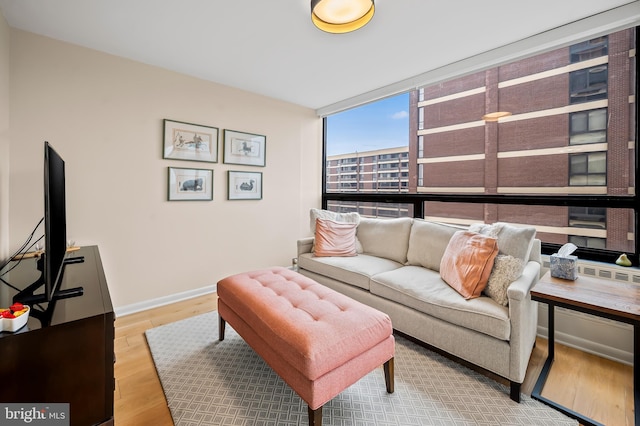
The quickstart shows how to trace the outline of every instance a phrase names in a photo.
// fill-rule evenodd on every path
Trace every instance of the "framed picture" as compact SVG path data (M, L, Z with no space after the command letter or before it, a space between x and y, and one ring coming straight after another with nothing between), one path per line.
M168 167L168 201L187 200L196 200L209 201L213 199L213 170L203 169L178 168Z
M228 200L258 200L262 199L262 172L228 171Z
M266 136L247 133L224 129L224 163L233 164L257 166L265 166L266 162Z
M168 159L190 160L194 161L211 162L218 162L218 128L164 119L164 141L163 158Z

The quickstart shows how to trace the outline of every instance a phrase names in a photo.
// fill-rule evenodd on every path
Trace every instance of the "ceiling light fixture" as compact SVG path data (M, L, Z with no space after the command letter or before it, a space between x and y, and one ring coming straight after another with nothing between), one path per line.
M347 33L359 29L368 23L374 15L375 9L374 0L311 0L311 17L312 21L316 27L326 32L333 33Z
M489 113L484 115L482 119L487 122L496 122L501 118L509 116L513 115L512 114L511 112L502 111L498 111L498 112Z

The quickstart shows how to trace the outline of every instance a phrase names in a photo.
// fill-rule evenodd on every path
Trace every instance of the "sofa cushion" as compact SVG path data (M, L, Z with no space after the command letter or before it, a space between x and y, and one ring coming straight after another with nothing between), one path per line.
M357 256L355 238L357 224L353 223L336 222L331 220L318 218L316 222L316 229L314 243L314 255L319 257L336 256Z
M363 253L388 259L404 264L407 260L407 254L409 238L412 223L412 219L407 217L390 219L372 219L362 217L357 229L357 237L362 245Z
M498 239L499 254L509 255L522 260L523 265L519 275L521 274L529 259L532 249L536 232L535 227L518 227L502 222L497 222L491 225L483 224L473 224L468 228L471 231L494 237Z
M312 208L310 211L310 226L311 234L315 236L316 228L316 220L319 218L332 220L336 222L349 223L355 223L356 227L360 222L361 216L356 212L340 213L327 210ZM358 253L362 253L362 248L356 236L356 250Z
M422 266L435 271L439 271L442 257L453 234L462 229L458 227L424 220L420 219L414 219L411 227L407 257L407 264L411 265Z
M310 253L304 253L298 257L298 266L303 269L340 281L342 281L354 286L369 290L370 284L370 277L375 274L392 270L403 266L403 265L388 259L363 254L353 257L315 257Z
M453 324L477 331L505 341L509 340L511 331L508 308L500 305L487 296L466 300L442 280L437 272L418 266L405 266L394 270L377 274L371 277L370 292L379 296L407 306Z
M451 238L441 260L440 273L442 279L466 299L477 298L485 288L494 263L494 260L498 253L497 239L469 231L457 231Z

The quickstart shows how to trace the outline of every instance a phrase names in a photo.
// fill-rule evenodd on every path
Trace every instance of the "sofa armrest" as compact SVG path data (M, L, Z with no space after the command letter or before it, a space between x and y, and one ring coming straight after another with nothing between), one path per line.
M538 262L529 261L525 267L521 276L510 284L507 290L508 299L510 305L513 299L515 301L521 301L526 298L530 290L537 282L539 278L541 266Z
M313 245L314 239L313 237L308 237L300 239L297 242L297 254L298 256L305 253L311 253Z
M534 239L532 243L532 247L529 258L529 261L534 261L542 265L543 261L542 262L541 251L541 240L539 239Z
M537 333L538 313L537 302L531 300L530 289L538 282L541 266L538 262L530 261L526 266L521 276L509 286L507 291L509 302L509 313L511 325L510 348L510 378L516 378L515 382L522 383L524 378Z

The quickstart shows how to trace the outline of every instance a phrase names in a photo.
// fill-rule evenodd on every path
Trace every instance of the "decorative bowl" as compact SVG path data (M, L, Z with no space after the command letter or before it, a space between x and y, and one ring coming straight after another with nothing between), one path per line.
M22 328L27 323L29 316L30 310L29 306L25 305L24 307L28 310L15 318L0 318L1 331L15 332Z

